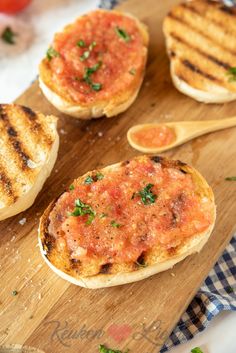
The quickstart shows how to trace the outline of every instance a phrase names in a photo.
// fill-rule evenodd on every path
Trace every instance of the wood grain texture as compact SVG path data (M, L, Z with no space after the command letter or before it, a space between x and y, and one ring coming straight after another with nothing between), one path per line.
M77 121L58 113L43 97L36 82L16 101L47 114L59 115L59 131L61 140L58 159L55 168L33 206L25 212L0 223L0 344L24 344L38 348L48 353L81 352L91 353L98 352L98 344L105 343L111 348L122 349L129 348L131 352L143 353L158 352L160 348L232 236L235 220L235 184L224 180L226 176L236 175L236 129L234 128L206 135L164 154L169 157L179 159L196 167L208 181L215 193L217 206L217 220L215 229L208 243L200 254L189 257L171 270L140 282L108 289L88 290L71 285L55 275L42 260L37 245L37 230L39 217L51 200L65 189L73 179L92 169L114 163L139 154L127 144L126 133L133 124L185 120L220 119L235 115L236 103L221 105L206 105L198 103L176 91L171 82L169 71L169 63L165 51L164 40L161 27L164 16L176 0L157 1L153 0L127 0L118 7L137 16L148 25L150 32L149 58L145 80L137 100L128 111L116 118L85 122ZM21 226L18 221L25 216L27 222ZM13 289L18 291L18 296L12 296Z

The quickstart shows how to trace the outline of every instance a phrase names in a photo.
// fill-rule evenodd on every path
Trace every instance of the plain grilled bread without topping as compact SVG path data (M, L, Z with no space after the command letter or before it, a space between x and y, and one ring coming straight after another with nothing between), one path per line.
M39 80L41 89L48 100L60 111L76 118L85 119L98 118L102 116L111 117L123 112L133 103L137 96L143 80L147 56L147 49L149 37L146 26L133 16L114 11L96 10L77 19L74 23L67 26L60 32L55 35L53 43L53 55L42 60L39 69ZM85 31L85 27L90 29Z
M173 82L177 89L183 93L201 102L210 103L222 103L231 101L236 99L236 77L231 77L230 72L236 65L236 9L224 6L221 2L206 0L195 0L184 2L174 7L165 18L163 27L166 40L167 49L170 59L170 69Z
M42 114L33 112L30 108L13 104L2 104L0 107L0 199L0 220L6 219L23 211L31 206L42 187L46 179L50 174L56 160L59 143L59 139L56 128L58 119L53 116L45 116Z
M160 157L139 156L131 160L112 165L98 171L89 172L74 181L70 189L50 204L44 213L40 221L39 232L39 240L40 248L43 258L53 271L63 278L79 286L90 288L97 288L113 286L141 280L157 273L168 269L192 253L199 252L207 241L214 227L216 212L213 193L206 181L195 169L179 161L170 160ZM75 199L78 204L75 214L71 214ZM137 191L148 182L152 182L141 193ZM195 204L191 203L190 198L195 199ZM81 202L89 204L84 206Z

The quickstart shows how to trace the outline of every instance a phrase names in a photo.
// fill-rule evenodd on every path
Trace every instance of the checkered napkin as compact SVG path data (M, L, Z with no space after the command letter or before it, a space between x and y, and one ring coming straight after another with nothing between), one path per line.
M219 313L224 310L229 310L236 311L236 236L233 238L221 257L210 272L203 285L198 292L186 311L181 318L179 322L160 352L163 353L171 349L171 348L192 338L198 333L204 330L209 324L212 319Z
M231 6L229 7L236 6L236 0L223 0L223 1L226 6Z
M99 6L100 8L107 9L111 9L116 6L116 5L122 1L123 0L101 0Z
M192 338L198 333L204 330L215 316L223 310L231 310L236 311L236 236L233 238L221 257L215 265L186 311L181 318L176 327L162 348L160 352L163 353L169 350L178 344L183 343ZM100 0L100 8L112 9L121 0ZM224 0L224 3L232 6L236 1L236 0Z

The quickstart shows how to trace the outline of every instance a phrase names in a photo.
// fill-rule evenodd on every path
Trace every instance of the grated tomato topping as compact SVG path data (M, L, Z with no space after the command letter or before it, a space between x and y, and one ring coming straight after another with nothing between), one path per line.
M48 61L52 75L52 79L58 90L66 92L74 102L86 103L101 99L108 99L118 93L128 89L141 74L145 67L145 63L146 57L143 52L144 48L143 38L141 34L135 19L114 12L94 11L80 18L73 24L69 26L62 32L56 34L53 43L53 49L58 54ZM87 68L92 68L97 64L101 65L98 69L90 75L90 81L99 85L94 86L85 79ZM118 35L117 28L124 30L128 37L128 41Z
M96 179L96 172L89 173L94 181L89 184L85 184L86 176L75 181L70 191L64 193L57 201L50 215L49 231L63 246L68 248L72 258L88 261L93 257L102 259L106 262L117 263L136 261L143 252L155 246L160 246L166 249L175 248L185 240L198 232L202 232L207 229L213 220L212 207L212 201L196 192L196 186L191 176L174 167L164 167L159 163L154 163L147 157L142 159L137 158L113 170L102 170L102 178ZM84 210L92 209L93 214L92 221L88 222L89 214L85 213L78 216L71 215L75 209L75 202L79 198L86 206ZM140 191L152 192L147 199L147 203L143 202ZM152 185L148 189L146 185Z

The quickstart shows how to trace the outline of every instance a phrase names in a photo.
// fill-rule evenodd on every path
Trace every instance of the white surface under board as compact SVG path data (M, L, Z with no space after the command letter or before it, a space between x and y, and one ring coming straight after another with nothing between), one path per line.
M8 53L7 57L3 55L3 50L0 46L0 103L9 103L18 97L30 84L35 78L37 74L37 67L40 60L46 51L54 32L61 28L76 17L85 12L97 7L99 0L34 0L31 6L16 18L24 24L28 32L25 38L27 49L18 54ZM197 346L201 347L204 353L236 353L236 341L235 337L236 327L236 313L228 312L224 312L214 319L206 330L187 343L179 346L170 351L174 353L190 353L192 348ZM0 28L6 25L1 16L0 18ZM15 21L15 19L10 19L10 21Z
M184 344L178 346L172 349L170 353L190 353L192 349L196 347L200 347L204 353L236 353L236 312L223 312L217 316L204 331L196 336L191 340Z

